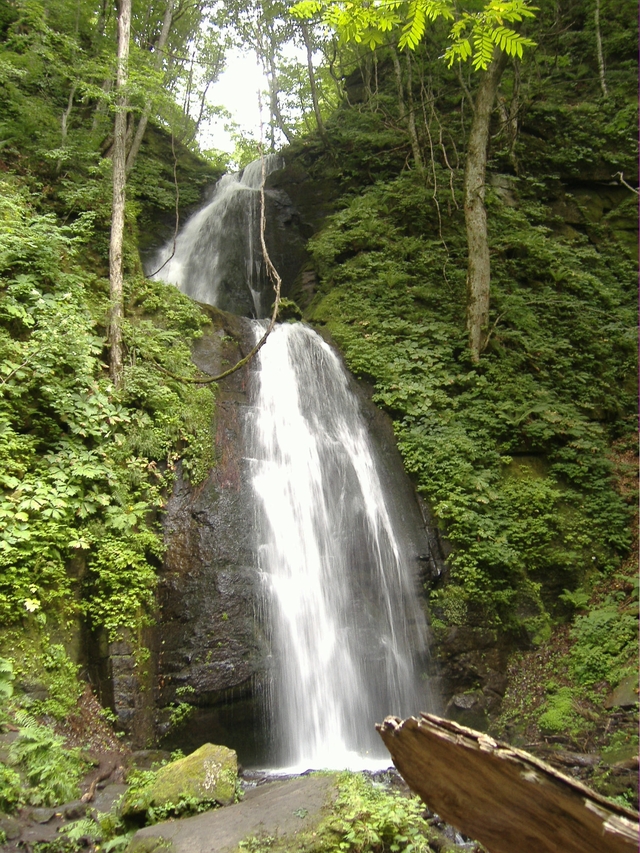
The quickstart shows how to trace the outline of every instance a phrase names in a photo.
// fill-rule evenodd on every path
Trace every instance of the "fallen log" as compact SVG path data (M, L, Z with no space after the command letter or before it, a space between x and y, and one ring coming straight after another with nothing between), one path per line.
M376 727L389 751L396 767L412 790L434 811L460 831L482 843L492 853L627 853L638 848L638 813L610 801L528 753L495 740L487 735L430 714L422 714L420 719L388 717Z

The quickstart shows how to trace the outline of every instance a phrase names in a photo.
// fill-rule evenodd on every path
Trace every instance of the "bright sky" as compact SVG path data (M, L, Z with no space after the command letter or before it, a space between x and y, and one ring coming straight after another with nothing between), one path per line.
M244 52L236 50L228 52L226 67L218 82L211 86L207 98L210 103L223 106L231 113L233 120L239 125L241 130L257 139L260 139L260 124L258 90L267 91L267 82L252 50L248 49ZM216 148L223 151L232 152L234 147L230 134L224 129L225 120L217 118L201 135L202 148ZM264 120L268 122L268 112L263 109ZM263 95L263 103L267 102L267 97Z
M211 86L207 98L209 103L224 107L231 113L232 119L246 135L260 140L260 122L258 90L262 91L264 134L269 120L268 97L268 81L256 59L254 51L248 48L243 52L238 49L227 51L226 67L218 82ZM199 135L201 146L205 149L212 148L231 153L235 147L230 135L224 128L226 120L217 118L207 127L203 127ZM306 55L303 50L290 43L284 46L283 53L288 60L296 59L306 65Z

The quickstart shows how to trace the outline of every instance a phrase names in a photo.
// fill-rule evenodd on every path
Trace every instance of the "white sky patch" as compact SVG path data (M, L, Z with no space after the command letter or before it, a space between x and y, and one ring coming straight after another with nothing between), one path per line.
M266 93L268 82L251 48L243 52L237 49L230 50L227 55L226 67L219 80L211 86L207 98L209 103L225 107L229 112L242 133L259 140L260 132L259 91ZM222 118L215 118L208 125L203 127L200 134L201 145L204 149L213 148L232 153L235 148L230 133L224 128L228 121ZM263 121L268 123L267 95L263 93Z
M258 92L262 91L262 118L264 125L263 131L265 139L268 135L269 109L268 82L254 51L248 47L243 51L236 48L228 51L225 69L216 83L211 86L207 96L207 103L226 108L231 115L231 121L237 125L240 134L260 140L260 117ZM208 123L202 125L199 135L200 146L204 149L216 149L232 154L235 146L230 133L224 128L230 121L223 118L214 118ZM290 43L284 46L283 54L287 60L295 60L306 65L306 53L300 48Z

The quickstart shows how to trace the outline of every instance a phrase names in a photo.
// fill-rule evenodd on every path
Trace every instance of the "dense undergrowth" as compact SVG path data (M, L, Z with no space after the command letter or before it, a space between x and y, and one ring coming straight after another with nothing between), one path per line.
M80 646L89 631L111 642L127 629L138 643L141 627L153 621L156 575L163 551L159 514L169 494L178 462L189 480L199 483L212 465L211 423L215 402L215 389L173 381L162 369L186 377L194 374L189 348L209 321L195 305L175 289L143 278L138 246L149 243L148 229L155 223L154 241L172 232L175 216L174 153L181 204L189 208L219 173L158 128L150 128L129 183L125 243L125 382L117 393L109 382L105 324L109 307L108 254L111 207L111 161L106 155L112 118L107 104L92 97L92 85L108 73L109 54L90 44L84 29L92 24L79 9L73 35L66 31L65 4L15 3L0 9L0 431L0 653L5 689L0 691L0 722L18 727L19 738L0 764L3 811L21 804L50 805L74 798L87 764L76 748L69 751L58 733L76 714L83 687L76 661L88 659ZM74 66L81 79L82 96L68 102L69 72ZM66 135L61 135L60 117L68 104Z
M437 229L428 189L412 174L370 189L341 212L313 243L314 259L330 287L312 313L313 320L327 322L351 369L375 382L375 400L393 415L404 461L456 549L449 561L452 582L431 597L447 624L468 624L476 619L514 629L524 624L532 635L542 638L548 630L548 616L567 611L567 602L559 598L564 589L573 590L594 572L612 570L629 544L629 510L613 487L611 463L607 460L607 443L630 430L634 408L632 378L634 353L633 264L615 249L596 251L584 237L568 243L552 239L536 202L509 208L496 197L491 200L495 321L492 339L479 368L467 357L463 328L464 278L459 218L443 235L449 255L440 239L408 235L404 222L427 233Z

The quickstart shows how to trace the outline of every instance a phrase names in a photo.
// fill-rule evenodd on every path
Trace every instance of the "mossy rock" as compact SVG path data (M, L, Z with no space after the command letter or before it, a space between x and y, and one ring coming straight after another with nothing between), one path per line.
M160 769L152 783L133 797L125 794L122 807L122 814L126 817L145 812L150 808L168 807L186 800L195 805L199 802L215 801L221 805L229 805L234 801L237 781L237 757L235 751L223 746L205 744L193 753Z

